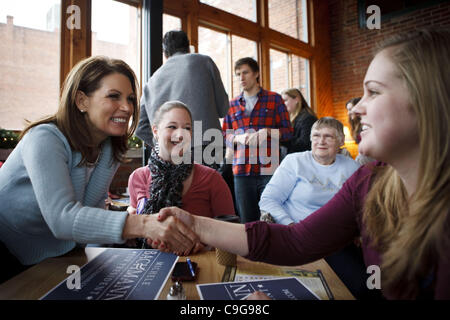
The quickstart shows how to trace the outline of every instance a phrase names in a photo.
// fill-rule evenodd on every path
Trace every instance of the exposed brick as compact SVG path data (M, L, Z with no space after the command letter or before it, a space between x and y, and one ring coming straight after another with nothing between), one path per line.
M345 109L345 102L352 98L363 94L362 83L373 53L376 43L384 38L399 32L413 30L420 27L439 26L450 26L450 3L448 2L417 10L381 23L381 30L360 29L357 8L357 0L330 0L329 5L331 44L332 97L334 112L334 116L347 125L347 115ZM357 148L352 148L351 152L357 151Z
M7 23L0 23L0 126L9 129L22 130L25 125L24 119L34 121L51 114L55 113L58 107L60 88L60 33L58 29L51 31L46 31L19 26L14 24L14 17L7 17ZM95 33L92 34L93 41L92 46L93 55L104 54L114 58L125 59L136 72L140 70L136 63L136 32L131 27L129 45L114 43L98 40ZM130 8L130 21L137 21L136 10Z

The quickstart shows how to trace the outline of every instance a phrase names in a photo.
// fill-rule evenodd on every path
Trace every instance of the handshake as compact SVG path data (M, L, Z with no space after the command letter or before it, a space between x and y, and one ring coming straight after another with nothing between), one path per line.
M147 244L153 248L166 252L170 252L180 255L187 255L196 253L204 248L203 242L226 251L243 256L248 254L248 249L247 238L244 225L236 223L236 219L228 219L230 222L220 221L215 219L191 215L191 214L177 207L168 207L160 210L159 213L151 215L139 215L131 213L128 218L139 218L144 219L143 231ZM266 300L270 299L267 295L260 291L256 291L247 298L247 300Z
M249 252L247 235L244 224L234 223L236 219L225 219L226 221L193 215L177 207L168 207L160 210L159 213L150 215L140 214L138 215L133 212L129 212L123 230L122 239L129 240L138 238L142 238L146 239L147 244L153 248L166 252L172 252L178 255L186 255L196 253L204 248L204 244L232 253L242 256L246 256Z
M160 210L159 213L151 215L136 215L133 211L128 215L123 232L122 237L127 240L128 246L135 246L135 238L144 238L147 244L151 247L166 252L171 252L180 255L186 255L196 253L203 249L204 247L194 230L195 219L193 215L177 207L168 207Z

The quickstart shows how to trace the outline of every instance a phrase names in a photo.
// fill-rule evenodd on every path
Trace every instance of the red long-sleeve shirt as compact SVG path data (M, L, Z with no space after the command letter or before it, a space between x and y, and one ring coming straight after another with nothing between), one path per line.
M210 217L215 217L223 215L234 215L235 213L232 197L231 193L226 183L218 172L208 167L194 163L194 174L191 185L186 193L182 197L183 204L181 208L196 215ZM142 198L149 198L149 191L151 183L151 174L148 166L136 169L130 176L128 186L130 197L130 205L136 209L138 201Z
M344 247L358 236L362 236L362 250L366 266L374 265L381 266L381 255L374 247L370 246L370 240L365 233L365 229L362 219L363 205L367 194L370 189L373 170L370 164L360 168L346 181L341 189L328 203L305 219L292 226L273 224L268 224L259 221L245 224L248 238L249 253L246 257L247 259L282 265L299 265L311 262L324 257ZM446 250L447 255L440 257L434 270L432 282L430 286L422 288L423 292L431 292L435 299L450 299L450 250ZM391 299L396 297L390 295L381 288L386 297ZM376 166L382 165L379 161Z
M245 112L245 101L243 92L238 96L230 101L230 108L227 115L225 116L222 128L228 146L234 148L233 167L233 174L237 176L256 176L260 175L264 172L261 168L271 168L268 172L273 173L278 165L279 158L278 151L276 147L276 155L273 155L271 150L272 136L267 137L267 144L256 146L243 145L233 146L232 141L236 135L246 133L253 129L255 132L265 128L270 129L279 129L279 142L285 142L292 138L293 129L290 121L288 112L281 96L275 92L268 91L261 88L257 95L258 99L250 115ZM276 163L272 163L272 156L274 156Z

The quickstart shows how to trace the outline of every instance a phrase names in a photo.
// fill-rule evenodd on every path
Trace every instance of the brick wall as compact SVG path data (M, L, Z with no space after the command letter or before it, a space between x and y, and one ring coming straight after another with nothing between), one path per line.
M363 92L362 83L376 43L386 37L399 32L415 30L416 28L432 26L450 26L450 1L414 11L400 16L394 17L387 21L381 23L381 30L360 29L358 19L357 0L330 0L329 5L331 44L332 95L334 116L340 120L346 125L348 125L345 102L354 97L361 96ZM384 8L380 8L382 13Z
M35 121L45 116L57 112L60 88L60 30L48 31L35 29L14 25L14 17L8 15L6 24L0 22L0 126L7 129L22 130L25 125L24 119ZM92 33L92 49L93 55L102 54L115 58L123 59L130 65L139 77L139 68L137 36L137 11L134 7L129 9L130 21L130 33L128 45L97 40L97 33Z
M302 40L303 31L303 21L302 17L304 13L303 14L302 1L300 0L268 0L269 27L275 30L279 31L292 37L298 39Z
M14 25L14 18L8 16L6 25L0 22L0 127L8 129L23 129L26 120L34 121L46 115L52 114L57 111L59 92L59 57L60 53L59 42L59 31L55 29L55 32L38 30Z

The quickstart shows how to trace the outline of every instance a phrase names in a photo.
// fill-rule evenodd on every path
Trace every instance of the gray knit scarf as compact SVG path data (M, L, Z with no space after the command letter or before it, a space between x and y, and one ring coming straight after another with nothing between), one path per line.
M181 164L177 165L165 160L161 159L154 148L152 148L149 160L149 167L152 179L150 189L149 191L150 197L145 206L143 212L145 214L154 214L159 212L163 208L172 206L181 207L182 205L182 199L183 183L190 174L194 164Z

